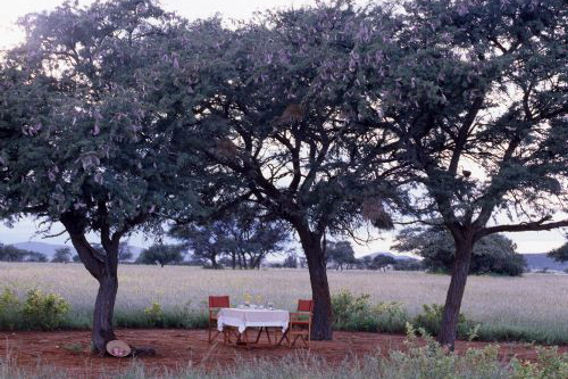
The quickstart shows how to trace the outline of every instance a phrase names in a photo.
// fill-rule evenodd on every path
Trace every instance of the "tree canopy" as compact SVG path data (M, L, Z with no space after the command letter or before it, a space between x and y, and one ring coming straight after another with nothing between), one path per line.
M51 258L51 262L56 263L68 263L72 261L72 252L70 248L68 247L62 247L64 248L60 248L56 249L55 253L52 259Z
M365 215L379 226L393 227L387 210L389 202L396 197L391 149L382 133L367 134L357 120L365 108L360 104L362 79L355 68L361 24L367 16L346 0L304 9L267 12L258 19L240 25L233 31L222 29L215 30L214 49L204 46L198 62L183 63L200 66L200 82L207 84L207 94L195 109L195 127L203 138L190 140L185 150L196 150L214 171L232 179L235 190L222 192L211 201L220 207L243 198L258 204L271 216L287 222L298 235L307 259L314 301L314 323L312 337L316 339L331 339L331 306L322 241L326 233L336 234L355 230L366 221ZM356 136L374 142L375 148L370 151L359 150L353 142ZM373 163L372 173L367 172Z
M566 210L568 165L568 56L566 52L567 7L564 1L480 1L418 0L404 2L401 6L404 11L391 13L388 17L395 27L384 46L373 44L360 59L362 66L379 73L376 80L367 80L366 97L376 99L376 108L368 123L380 133L388 129L397 148L397 161L408 170L403 174L408 180L407 191L412 195L403 212L407 214L406 222L417 221L427 223L436 220L448 229L454 239L456 248L452 277L445 306L442 330L438 340L453 347L459 311L475 242L493 233L544 230L568 226L563 214Z
M178 75L177 54L183 44L180 29L186 33L190 26L155 6L152 1L125 0L117 2L97 2L85 9L67 2L50 13L29 15L23 21L27 34L26 43L8 53L2 64L0 88L0 132L2 139L0 150L0 217L15 219L23 215L32 215L53 223L62 222L86 269L101 283L95 309L93 343L95 350L104 354L106 341L115 337L112 328L112 313L117 285L116 269L120 239L138 229L160 225L165 216L176 210L196 204L192 190L195 176L178 176L179 168L191 173L189 154L172 154L172 144L176 143L176 129L181 127L175 108L190 106L194 97L190 75ZM84 237L90 231L98 233L103 251L96 250Z
M427 228L426 230L406 229L400 232L393 248L400 252L411 252L423 257L422 263L425 268L431 271L451 272L455 258L455 242L449 232L443 228ZM514 276L518 276L523 273L526 263L524 257L516 252L516 245L508 238L499 234L494 234L480 239L473 248L472 260L469 269L469 274L484 274L491 273Z
M286 244L289 240L289 228L281 221L263 217L261 211L246 204L218 219L213 219L203 223L195 223L174 226L170 231L171 236L181 241L183 246L191 251L193 259L209 261L209 265L213 268L220 268L220 259L227 259L234 270L237 266L242 269L253 268L259 268L263 260L270 254L286 252Z
M159 243L153 245L148 248L143 250L140 254L136 261L137 263L148 264L158 264L162 267L169 264L177 264L181 263L184 259L185 254L182 247L178 245L171 245Z
M47 262L47 257L43 254L36 252L18 248L14 246L10 245L6 245L0 244L0 261L17 262Z

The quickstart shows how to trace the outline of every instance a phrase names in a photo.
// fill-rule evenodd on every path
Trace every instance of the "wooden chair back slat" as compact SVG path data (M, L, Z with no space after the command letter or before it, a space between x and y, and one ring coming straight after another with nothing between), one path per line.
M313 310L313 300L309 300L301 299L299 301L298 299L298 304L297 311L300 312L312 312Z
M209 296L209 308L229 308L230 306L230 300L229 296Z

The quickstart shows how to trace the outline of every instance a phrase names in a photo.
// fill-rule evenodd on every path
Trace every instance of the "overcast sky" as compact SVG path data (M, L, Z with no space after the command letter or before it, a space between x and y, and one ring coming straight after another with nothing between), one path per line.
M166 10L173 11L189 19L204 18L220 13L225 17L238 19L250 17L254 12L276 7L278 8L299 7L303 5L314 4L315 0L179 0L162 0L161 4ZM23 31L17 27L16 20L28 13L50 10L63 3L63 0L0 0L0 49L8 48L22 41L24 36ZM562 230L547 232L531 232L511 234L507 235L517 243L519 252L524 253L546 252L561 245L564 241ZM29 219L24 219L11 228L0 224L0 243L6 244L33 240L54 243L62 243L66 241L66 235L43 241L41 235L37 234L38 227L37 223ZM389 234L366 246L353 245L358 256L370 252L389 251L393 236ZM141 235L136 235L131 238L130 243L137 246L144 247L152 244L153 240L147 240ZM80 5L90 4L92 0L81 0ZM56 225L52 232L57 232L61 230L61 225Z

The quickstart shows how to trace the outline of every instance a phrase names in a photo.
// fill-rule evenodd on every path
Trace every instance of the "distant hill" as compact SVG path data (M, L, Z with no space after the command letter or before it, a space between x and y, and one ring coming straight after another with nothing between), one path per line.
M544 253L540 253L538 254L523 254L526 260L528 269L530 271L537 271L546 269L556 271L563 271L568 269L568 263L561 263L554 260L550 258Z
M27 242L23 242L12 244L14 246L20 249L37 252L46 255L50 260L54 255L56 250L62 248L69 247L74 255L76 254L75 249L71 246L60 244L52 244L41 242L29 241Z
M46 242L27 241L29 242L23 242L12 244L14 246L21 249L37 252L43 254L47 256L50 261L54 255L56 250L62 248L69 247L74 255L76 254L76 250L70 245L56 244L44 243ZM143 249L139 247L130 245L130 249L133 255L133 261L137 258Z

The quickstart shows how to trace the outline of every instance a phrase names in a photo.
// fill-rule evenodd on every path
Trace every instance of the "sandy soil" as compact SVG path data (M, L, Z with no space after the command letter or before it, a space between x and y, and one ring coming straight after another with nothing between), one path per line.
M207 344L207 330L129 329L116 331L118 337L137 347L153 347L156 351L156 355L136 358L137 362L142 362L144 366L159 369L177 370L191 366L209 369L219 366L226 367L233 364L258 358L278 359L291 354L296 354L303 349L269 345L264 334L258 345L242 346L224 345L220 336L215 344ZM90 353L88 349L91 334L87 331L65 331L61 332L0 332L0 357L7 357L18 366L33 369L39 365L47 365L66 370L70 377L94 377L126 369L132 365L133 358L121 358L99 357ZM348 355L362 357L366 355L379 353L385 355L394 350L405 350L404 336L358 332L335 332L333 341L312 341L310 352L322 358L332 365L340 364ZM528 344L512 343L500 343L502 360L508 360L513 356L531 360L535 358L536 347ZM487 343L459 341L455 350L462 352L471 347L482 348ZM558 349L562 352L568 351L568 346L563 346Z

